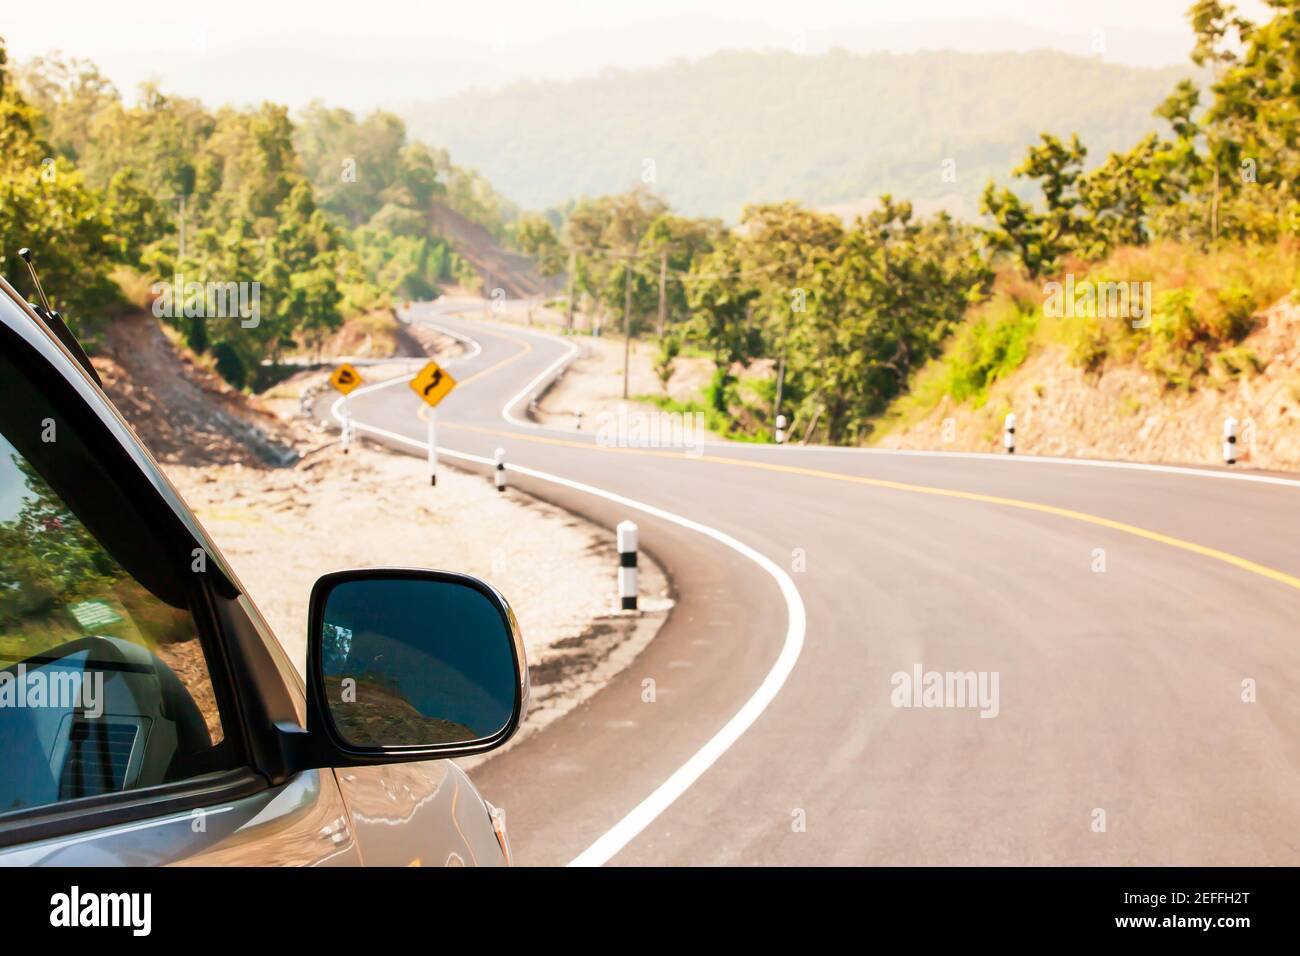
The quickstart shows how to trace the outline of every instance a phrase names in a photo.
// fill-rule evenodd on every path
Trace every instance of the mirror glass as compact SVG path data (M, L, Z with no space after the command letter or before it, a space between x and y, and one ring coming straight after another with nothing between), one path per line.
M512 650L512 635L496 602L474 587L454 581L412 578L376 578L340 582L325 597L319 657L330 716L341 740L356 747L428 746L471 741L494 736L509 724L519 690Z

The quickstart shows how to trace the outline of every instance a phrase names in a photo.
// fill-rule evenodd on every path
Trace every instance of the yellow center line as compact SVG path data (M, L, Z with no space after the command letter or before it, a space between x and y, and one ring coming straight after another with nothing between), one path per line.
M457 383L459 387L463 387L480 378L484 377L525 356L533 350L532 344L523 339L497 332L496 335L522 346L522 350L472 375L468 378Z
M473 374L467 378L456 383L456 388L462 388L487 375L492 373L530 353L533 349L532 345L525 340L502 333L495 333L498 337L503 338L522 346L521 350ZM417 418L421 421L427 421L429 406L422 403L417 411Z
M514 440L577 448L588 451L670 458L686 461L703 462L804 476L901 491L998 505L1046 514L1081 522L1132 535L1222 562L1300 590L1300 578L1230 553L1123 522L1079 511L1027 500L852 475L799 466L707 455L693 455L663 450L611 447L566 439L527 435L512 431L464 424L446 423L441 426L504 437Z

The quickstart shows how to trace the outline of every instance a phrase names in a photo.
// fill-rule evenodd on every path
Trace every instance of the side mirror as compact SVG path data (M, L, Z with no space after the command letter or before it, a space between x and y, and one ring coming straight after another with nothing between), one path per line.
M519 725L527 706L528 674L518 623L504 598L489 585L473 577L447 572L412 569L362 569L327 573L316 582L311 595L307 657L309 696L308 730L318 765L347 766L445 758L484 752L504 743Z

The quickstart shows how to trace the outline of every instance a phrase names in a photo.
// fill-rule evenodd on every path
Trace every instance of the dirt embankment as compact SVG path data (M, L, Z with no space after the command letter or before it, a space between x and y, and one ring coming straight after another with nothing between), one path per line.
M384 308L348 320L316 349L303 350L288 357L295 363L315 363L340 360L376 360L388 358L417 358L435 354L441 359L456 357L463 350L455 339L422 325L408 325L398 320L392 310Z
M179 349L167 338L156 320L144 313L114 319L93 361L106 391L154 455L163 465L241 464L259 466L285 466L297 460L296 437L280 419L257 401L231 388L219 376L199 364L188 350Z
M1268 470L1300 470L1300 306L1284 301L1261 313L1257 327L1242 344L1259 359L1259 371L1245 371L1230 381L1202 381L1193 392L1170 389L1145 369L1129 364L1109 364L1094 375L1070 363L1063 348L1046 348L1031 355L1016 371L991 387L986 404L979 410L945 399L921 421L898 426L879 441L878 447L972 451L1002 451L1002 423L1008 410L1017 414L1016 449L1025 454L1193 464L1222 464L1222 429L1227 415L1239 419L1238 460L1241 465Z
M108 392L207 528L300 669L304 666L308 599L313 581L326 570L362 566L419 566L462 571L491 581L511 600L525 637L535 695L525 731L535 730L593 693L635 656L661 625L671 606L668 583L657 566L643 560L643 614L618 612L614 534L513 490L499 495L488 478L442 467L436 489L429 486L423 460L355 443L345 455L331 430L298 416L298 392L320 382L326 371L304 370L272 390L280 397L270 401L236 392L171 342L151 317L143 315L114 323L95 362ZM446 337L420 330L415 348L444 360L461 347ZM365 366L371 380L399 373L410 363Z
M528 298L552 293L560 287L556 279L539 276L532 260L525 256L502 249L485 228L441 203L434 203L432 211L435 229L449 238L456 252L472 265L483 281L485 290L503 288L509 298Z

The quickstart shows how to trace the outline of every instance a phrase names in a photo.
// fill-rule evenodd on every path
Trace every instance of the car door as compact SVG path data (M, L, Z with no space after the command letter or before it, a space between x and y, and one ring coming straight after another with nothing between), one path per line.
M0 295L0 502L0 863L75 865L188 863L295 864L360 862L352 824L332 770L324 767L269 778L264 769L273 725L303 724L302 684L212 546L115 411L48 335L6 295Z

